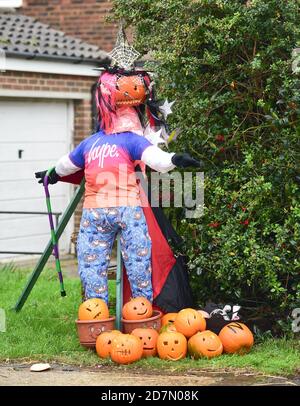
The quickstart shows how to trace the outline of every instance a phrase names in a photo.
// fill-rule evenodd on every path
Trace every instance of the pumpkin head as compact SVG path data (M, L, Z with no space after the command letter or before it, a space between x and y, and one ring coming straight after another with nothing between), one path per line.
M96 351L100 358L106 358L110 357L111 351L111 345L114 338L118 335L123 334L119 331L117 330L113 330L111 331L107 331L102 333L97 337L96 344Z
M96 298L92 298L85 301L79 306L78 315L78 319L81 320L101 320L108 319L109 317L109 311L106 303L102 299Z
M250 351L251 347L253 346L254 340L253 334L245 324L237 322L232 322L223 327L219 334L219 338L221 339L225 353L236 353L243 354Z
M174 322L177 331L183 334L188 338L192 336L199 331L204 331L206 327L206 322L204 318L201 313L196 310L189 308L187 308L180 311L177 315Z
M158 354L161 359L176 361L181 359L185 357L187 352L187 341L184 335L178 332L165 332L160 334L157 341L157 350Z
M143 346L143 357L155 356L157 352L156 347L158 335L158 333L155 329L149 328L136 328L130 333L133 335L139 338Z
M121 76L117 78L116 85L115 100L117 106L137 106L141 104L145 101L146 97L146 90L143 79L140 75L131 75L129 76Z
M220 355L223 351L223 346L221 341L219 337L214 333L208 330L201 332L199 332L192 336L188 341L188 351L191 356L196 359L203 357L211 358Z
M138 320L150 318L152 315L153 311L151 302L147 299L143 297L137 297L133 299L132 299L123 306L122 314L124 319L127 320Z
M121 364L128 364L136 361L142 358L143 350L143 346L141 340L137 337L130 334L119 334L121 335L116 335L112 342L111 347L111 359L115 362Z
M177 313L166 313L162 318L162 326L163 326L170 323L174 323L175 319L177 315Z

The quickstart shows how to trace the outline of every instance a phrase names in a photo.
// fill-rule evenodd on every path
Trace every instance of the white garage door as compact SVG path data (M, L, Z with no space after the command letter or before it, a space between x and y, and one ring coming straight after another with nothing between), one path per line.
M41 211L46 212L46 206L43 186L37 183L33 172L46 169L54 165L58 158L70 150L71 142L73 117L72 112L72 103L65 101L56 101L0 99L0 251L22 251L39 252L44 250L50 235L49 230L48 217L44 215L1 214L1 211ZM69 202L72 195L72 186L61 183L50 185L50 190L53 211L63 212ZM70 246L70 236L73 226L70 222L60 241L60 250L68 253ZM0 260L11 255L0 254Z

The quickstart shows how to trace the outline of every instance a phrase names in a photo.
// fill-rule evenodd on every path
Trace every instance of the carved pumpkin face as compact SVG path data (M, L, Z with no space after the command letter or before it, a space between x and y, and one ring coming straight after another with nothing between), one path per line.
M184 335L180 333L176 332L165 332L160 334L157 341L157 350L158 354L161 359L176 361L181 359L185 357L187 352L187 341Z
M106 304L102 299L96 298L92 298L85 301L79 306L78 315L78 319L81 320L101 320L108 319L109 317L109 312L108 308Z
M221 341L219 337L214 333L208 330L197 333L189 339L188 344L188 351L191 356L196 359L203 357L211 358L220 355L223 351L223 346Z
M225 353L234 353L243 354L249 352L252 347L254 343L254 338L252 333L248 327L245 324L237 322L232 322L223 327L219 334L219 338L221 339L224 349Z
M176 317L178 313L166 313L162 318L162 326L163 326L170 323L174 323Z
M121 76L117 79L116 84L116 94L115 92L116 104L118 106L137 106L141 104L145 101L146 97L146 89L142 78L138 75L132 75L130 76Z
M96 343L96 351L100 358L106 358L110 357L111 353L111 346L112 342L116 336L122 334L120 331L116 330L111 330L113 331L109 331L101 333L97 338Z
M143 357L155 356L157 352L156 347L158 337L158 333L155 329L147 328L137 328L132 331L131 334L139 338L143 346Z
M142 358L143 350L143 346L141 340L137 337L130 334L123 334L115 336L113 340L111 346L111 359L115 362L121 364L128 364L136 361Z
M174 322L177 331L183 334L188 338L192 336L199 331L204 331L206 327L206 322L202 314L195 310L190 308L187 308L182 310L178 313Z
M138 297L133 299L132 299L127 303L123 306L122 314L124 319L127 320L137 320L146 319L151 317L153 312L152 307L152 305L150 301L143 297Z

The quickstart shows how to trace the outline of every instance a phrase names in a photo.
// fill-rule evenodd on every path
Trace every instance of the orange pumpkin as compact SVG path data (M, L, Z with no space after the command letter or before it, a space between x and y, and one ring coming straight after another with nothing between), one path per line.
M115 98L117 106L137 106L141 104L145 101L146 97L146 89L142 77L138 75L132 75L130 76L121 76L117 79L116 86Z
M111 359L115 362L121 364L129 364L138 360L142 358L143 352L143 346L141 340L137 337L130 334L119 334L121 335L116 335L112 342L111 347Z
M161 327L161 329L159 331L160 334L164 332L175 332L177 331L175 326L174 323L169 323Z
M152 316L153 311L151 302L147 299L143 297L137 297L133 299L132 299L123 306L122 313L124 319L127 320L139 320L149 318Z
M249 352L252 347L254 343L254 338L252 333L248 327L245 324L237 322L232 322L223 327L219 334L219 338L221 339L224 349L225 353L236 353L243 354Z
M157 354L156 346L158 337L158 333L155 329L149 328L136 328L130 333L133 335L139 338L141 341L143 345L143 357L147 357L154 356Z
M165 314L162 318L162 326L166 325L167 324L172 323L174 322L177 315L177 313L169 313Z
M178 332L165 332L160 334L157 341L157 351L160 358L165 360L169 360L176 361L181 359L185 357L187 353L187 341L184 335Z
M188 338L192 336L199 331L204 331L206 327L206 322L202 314L195 310L191 308L187 308L180 311L177 315L174 322L177 331L183 334Z
M81 320L101 320L108 319L109 317L109 311L106 303L102 299L96 298L92 298L85 301L79 306L78 315L78 319Z
M199 359L201 357L205 357L210 358L218 356L223 353L223 346L221 341L219 337L214 333L208 330L201 332L199 332L192 336L188 341L188 351L191 356L195 359Z
M99 357L103 358L107 358L110 357L111 351L111 345L114 338L118 335L123 334L119 331L117 330L113 330L111 331L107 331L102 333L97 337L96 344L96 351Z

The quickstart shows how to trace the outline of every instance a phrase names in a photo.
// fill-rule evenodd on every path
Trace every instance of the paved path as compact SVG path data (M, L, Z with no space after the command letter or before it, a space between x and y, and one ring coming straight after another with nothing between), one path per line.
M71 386L146 386L162 386L166 385L175 386L226 386L230 385L235 386L251 386L255 385L264 386L280 385L285 386L300 386L300 377L290 378L256 375L251 373L231 372L193 371L180 375L158 374L151 374L141 371L129 371L122 367L118 370L105 367L104 368L82 369L76 367L63 365L52 365L52 369L44 372L30 372L30 364L17 364L9 365L5 364L0 366L0 386L9 386L13 385L24 386L30 385L39 386L66 385Z

